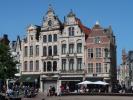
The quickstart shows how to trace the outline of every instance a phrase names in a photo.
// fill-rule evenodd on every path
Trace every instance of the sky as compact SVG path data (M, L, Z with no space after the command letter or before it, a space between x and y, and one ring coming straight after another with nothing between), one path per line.
M90 28L92 28L96 21L99 21L100 25L104 28L110 27L108 26L111 25L115 36L116 36L117 54L117 65L121 64L121 53L123 48L125 48L128 53L129 50L133 50L133 44L132 46L133 40L133 0L0 0L0 36L1 38L3 34L8 34L10 41L16 40L16 39L18 35L22 38L26 35L26 31L27 27L31 24L38 25L42 25L43 17L46 13L48 9L49 4L51 4L56 14L63 23L64 16L68 16L66 15L70 12L71 8L73 11L80 20L81 18L82 23L86 26Z

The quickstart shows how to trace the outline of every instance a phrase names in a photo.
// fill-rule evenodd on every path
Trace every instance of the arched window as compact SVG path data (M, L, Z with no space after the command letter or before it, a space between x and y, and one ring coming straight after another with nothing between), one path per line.
M52 42L52 35L48 35L48 42Z
M52 25L52 21L50 19L48 22L49 27L50 26Z
M48 55L51 56L52 56L52 47L50 45L48 48Z
M69 29L69 36L74 36L74 27L69 27L68 31Z
M57 71L57 62L55 60L53 63L53 71Z
M43 37L43 42L46 43L47 41L47 36L45 34Z
M43 48L43 56L47 56L47 47L45 45Z
M30 56L33 56L33 46L30 46Z
M47 71L51 71L52 70L52 66L50 61L48 61L47 64Z
M43 65L43 71L46 72L46 62L44 62Z
M33 71L33 61L30 61L30 71Z
M27 61L25 61L24 64L24 71L27 71Z
M55 44L54 49L54 55L57 55L57 46Z
M53 41L57 41L57 34L54 34L54 36Z
M24 56L27 57L28 53L28 47L26 45L24 48Z

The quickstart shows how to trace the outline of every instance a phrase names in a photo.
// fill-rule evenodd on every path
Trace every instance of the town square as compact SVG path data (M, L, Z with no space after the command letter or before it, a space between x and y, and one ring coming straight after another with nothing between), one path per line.
M118 1L112 0L107 1L105 0L97 1L99 0L78 0L74 1L70 0L64 0L60 1L54 0L40 0L36 1L32 0L26 1L27 0L19 1L15 0L11 1L5 0L1 0L0 3L1 8L0 10L1 14L0 21L0 81L0 100L71 100L131 100L133 95L133 45L132 47L133 39L133 32L132 28L133 18L132 10L133 8L132 4L133 2L129 0Z

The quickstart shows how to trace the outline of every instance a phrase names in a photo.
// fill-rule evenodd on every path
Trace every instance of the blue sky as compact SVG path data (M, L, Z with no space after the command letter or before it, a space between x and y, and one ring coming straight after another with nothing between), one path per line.
M105 27L105 28L111 25L113 29L113 31L116 37L117 47L117 64L121 64L121 54L122 48L124 48L128 51L129 50L133 50L133 44L132 46L133 40L133 0L0 0L0 36L1 36L5 33L9 35L9 39L12 40L16 40L17 35L20 35L22 38L26 33L26 27L30 24L42 25L42 19L46 12L48 8L48 6L50 3L53 7L57 16L59 17L62 22L65 15L66 16L71 9L75 12L76 16L81 19L82 23L87 26L91 28L95 24L96 20L100 22L101 26Z

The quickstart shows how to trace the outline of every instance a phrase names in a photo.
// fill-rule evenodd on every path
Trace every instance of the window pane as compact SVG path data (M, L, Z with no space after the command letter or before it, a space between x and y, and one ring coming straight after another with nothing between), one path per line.
M82 51L82 43L78 43L77 46L77 53L81 53Z
M37 59L36 64L36 71L39 71L39 61Z
M69 36L74 36L74 27L70 27L68 28L69 34Z
M24 56L27 57L28 53L28 47L26 45L24 48Z
M88 73L93 73L93 63L88 63Z
M33 46L30 46L30 56L33 56Z
M51 71L52 69L52 67L51 62L47 62L47 71Z
M74 59L70 59L69 64L69 69L70 71L73 70L74 64Z
M53 63L53 71L57 71L57 62L55 60Z
M54 41L57 41L57 34L54 34Z
M69 53L74 53L74 44L69 44Z
M47 36L45 34L43 37L43 42L46 43L47 41Z
M101 48L96 48L96 58L102 57L101 56Z
M39 56L39 45L36 45L36 56Z
M66 59L62 59L62 69L63 71L66 70Z
M27 71L27 61L25 61L24 64L24 71Z
M33 61L30 61L30 71L33 71Z
M43 67L43 71L46 72L46 62L44 62Z
M62 44L62 54L66 54L66 44Z
M49 56L52 56L52 47L50 45L48 48L48 52Z
M43 56L47 56L47 49L44 45L43 50Z
M52 42L52 35L48 35L48 41L51 42Z
M81 70L82 68L82 58L77 58L77 70Z
M96 71L97 73L101 73L101 63L96 63Z
M101 41L100 42L100 37L95 37L95 43L100 43Z
M93 49L91 48L92 49L88 49L88 58L93 58Z
M54 49L54 55L57 55L57 46L55 44Z

